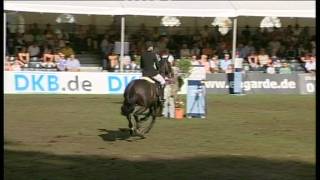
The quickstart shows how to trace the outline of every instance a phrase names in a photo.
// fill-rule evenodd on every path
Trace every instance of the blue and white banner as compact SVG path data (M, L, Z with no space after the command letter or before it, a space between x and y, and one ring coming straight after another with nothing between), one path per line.
M114 73L92 72L34 72L36 71L28 72L23 71L19 72L14 72L6 71L4 74L4 93L9 94L24 94L22 93L31 94L122 94L125 88L132 80L141 78L141 73Z
M242 86L241 88L242 80L242 72L234 72L234 80L233 87L234 85L233 89L234 87L233 93L240 94L242 93Z
M141 78L141 73L119 73L97 72L58 72L16 71L4 71L4 93L7 94L123 94L125 88L132 80ZM316 78L314 74L275 74L253 73L245 73L247 74L242 74L241 87L242 92L248 94L315 94L316 82ZM222 73L220 74L208 74L205 81L206 92L214 94L225 94L229 93L229 87L227 75ZM184 84L179 94L187 94L188 84L188 79L184 79Z
M187 97L187 117L205 117L206 113L206 108L205 95L206 97L205 87L202 81L196 80L188 80Z

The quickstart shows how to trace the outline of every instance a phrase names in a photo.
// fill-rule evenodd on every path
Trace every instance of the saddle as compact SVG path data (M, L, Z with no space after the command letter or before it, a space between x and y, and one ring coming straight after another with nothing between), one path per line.
M156 82L156 81L149 77L145 76L141 77L141 79L145 80L153 84L157 83Z
M156 85L156 93L159 98L162 97L163 97L163 91L161 87L160 83L153 79L149 77L145 76L144 76L139 79L141 79L145 80L151 83Z

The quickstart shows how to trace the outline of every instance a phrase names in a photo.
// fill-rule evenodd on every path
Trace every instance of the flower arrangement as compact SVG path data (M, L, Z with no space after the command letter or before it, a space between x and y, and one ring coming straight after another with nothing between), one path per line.
M177 66L179 69L180 75L184 78L188 77L189 73L190 75L191 65L192 67L191 61L190 59L182 58L184 59L179 59L181 60L177 61Z
M185 115L185 107L184 109L185 104L183 100L179 97L177 97L175 103L175 118L178 119L183 119Z
M179 97L177 97L175 103L175 108L184 108L185 104L183 100Z

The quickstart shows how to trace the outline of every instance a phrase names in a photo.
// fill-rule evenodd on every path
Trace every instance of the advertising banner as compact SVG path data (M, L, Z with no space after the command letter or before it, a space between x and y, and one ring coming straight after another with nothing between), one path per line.
M315 74L299 74L298 76L299 86L300 94L315 94L316 90L316 78Z
M56 72L16 71L4 71L4 93L7 94L123 94L125 88L132 80L141 78L141 73L119 73L97 72ZM316 82L315 84L316 78L314 74L276 74L254 73L246 73L242 75L241 89L243 94L315 94ZM207 74L204 83L207 93L220 94L229 94L232 85L229 81L227 74L221 73L216 74ZM189 79L185 79L185 83L179 94L187 94L188 84Z
M26 72L27 71L19 72L7 72L7 70L4 74L4 93L10 94L15 93L22 94L26 93L27 94L122 94L124 90L128 83L135 79L139 79L141 77L141 73L114 73L92 72Z
M188 80L187 99L187 116L188 118L195 117L200 118L204 118L206 114L206 110L205 95L206 97L205 87L203 83L201 81L197 80Z
M196 65L198 66L193 66L191 72L190 76L188 77L187 96L187 117L190 118L192 117L205 118L206 112L206 107L205 98L206 94L205 87L203 82L206 78L206 76L205 69L203 65Z
M305 84L306 82L301 80L303 76L300 74L269 74L257 72L250 73L246 73L242 75L241 89L244 94L299 94L301 91L301 86L306 86ZM222 94L230 94L230 83L227 74L219 74L208 74L205 83L207 93ZM308 85L310 92L312 88L312 85ZM298 81L298 76L302 76L300 78L301 81ZM307 82L311 83L311 80Z
M233 92L237 94L241 94L242 92L242 85L241 87L242 79L242 72L234 72L234 84L233 82L234 87Z

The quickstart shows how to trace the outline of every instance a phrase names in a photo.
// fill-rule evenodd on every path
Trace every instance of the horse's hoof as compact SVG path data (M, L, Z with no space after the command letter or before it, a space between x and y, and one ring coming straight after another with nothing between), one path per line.
M145 139L145 136L142 134L138 133L135 135L141 138L141 139Z
M131 136L135 135L134 134L134 131L132 130L129 131Z

